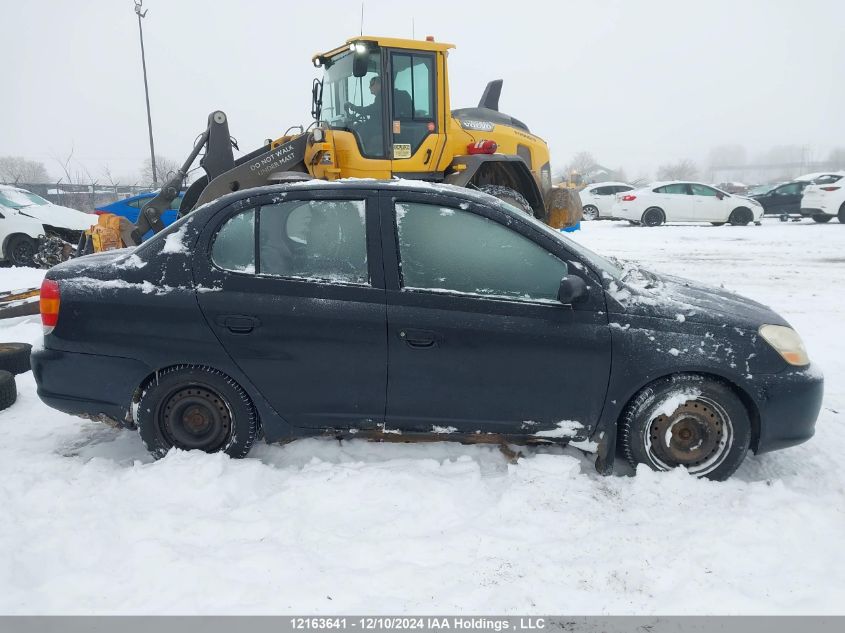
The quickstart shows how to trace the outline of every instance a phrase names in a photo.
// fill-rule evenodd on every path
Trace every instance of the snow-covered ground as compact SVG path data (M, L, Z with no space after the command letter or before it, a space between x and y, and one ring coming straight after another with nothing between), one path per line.
M826 396L815 439L799 447L748 459L728 483L694 480L681 471L659 474L642 469L634 478L622 467L614 478L596 476L590 460L574 449L528 452L516 465L509 464L496 448L447 444L405 445L306 439L283 447L261 445L241 462L218 455L172 453L158 463L150 460L136 434L66 416L39 403L31 373L18 377L19 399L0 419L0 613L573 613L578 614L845 613L845 477L841 460L845 447L845 226L783 223L766 220L762 227L673 226L650 229L619 223L587 223L573 238L602 253L635 259L655 269L725 286L775 307L801 332L811 356L826 372ZM39 341L41 331L36 317L0 322L0 340ZM42 273L0 268L0 290L37 284Z

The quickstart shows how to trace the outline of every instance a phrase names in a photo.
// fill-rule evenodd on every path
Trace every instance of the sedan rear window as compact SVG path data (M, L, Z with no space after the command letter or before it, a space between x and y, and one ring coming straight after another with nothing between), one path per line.
M366 245L365 218L365 203L359 200L313 201L287 201L242 212L228 219L219 230L214 240L211 255L212 261L222 269L236 272L341 283L369 284Z

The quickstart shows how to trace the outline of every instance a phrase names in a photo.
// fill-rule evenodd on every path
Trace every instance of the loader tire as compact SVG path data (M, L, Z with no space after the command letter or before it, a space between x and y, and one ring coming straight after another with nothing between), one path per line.
M31 367L30 363L31 345L26 343L21 343L13 342L11 343L0 343L0 371L4 371L16 375L30 371Z
M16 402L17 394L16 385L14 375L7 371L0 371L0 411L8 408Z
M526 198L520 193L515 190L508 187L497 185L481 185L478 190L493 196L533 217L534 212Z

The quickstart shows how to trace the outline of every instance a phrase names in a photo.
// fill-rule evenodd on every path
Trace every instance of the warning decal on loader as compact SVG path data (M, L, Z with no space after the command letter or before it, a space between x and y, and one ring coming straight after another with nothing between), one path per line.
M395 143L393 146L393 159L403 159L411 157L411 145L404 143Z

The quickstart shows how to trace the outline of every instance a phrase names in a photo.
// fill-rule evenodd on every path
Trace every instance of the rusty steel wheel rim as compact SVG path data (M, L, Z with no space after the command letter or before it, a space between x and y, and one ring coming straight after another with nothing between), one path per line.
M704 475L716 469L724 460L728 454L733 441L733 426L729 416L723 407L711 399L699 396L688 400L679 406L669 415L661 414L652 419L646 429L646 447L649 455L659 468L666 470L680 466L685 467L693 475Z

